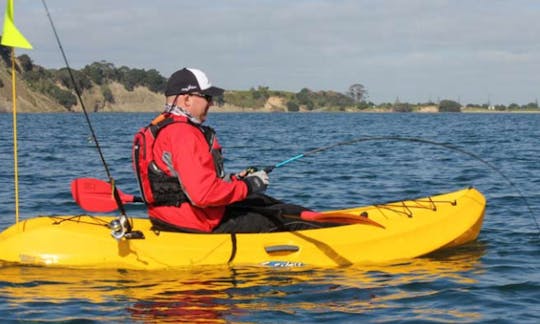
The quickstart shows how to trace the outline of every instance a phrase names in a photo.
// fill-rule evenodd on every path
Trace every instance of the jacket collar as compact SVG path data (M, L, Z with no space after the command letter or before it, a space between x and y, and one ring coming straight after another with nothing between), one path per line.
M175 105L166 104L165 107L165 113L169 113L173 115L186 117L188 119L195 124L200 125L203 123L197 118L193 116L183 108L179 106Z

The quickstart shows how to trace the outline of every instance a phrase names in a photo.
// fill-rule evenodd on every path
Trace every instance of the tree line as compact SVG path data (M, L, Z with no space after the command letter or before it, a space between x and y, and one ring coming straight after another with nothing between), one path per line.
M115 99L110 87L111 82L116 82L124 86L127 91L133 91L135 87L141 86L158 93L163 93L166 87L167 79L154 69L145 70L123 66L117 67L112 63L104 61L92 63L79 70L71 70L77 85L72 82L67 68L53 69L47 69L34 63L28 55L24 54L16 57L16 67L21 76L33 90L45 94L53 99L68 110L77 105L76 88L81 94L97 86L100 90L105 101L114 105ZM332 91L313 91L305 87L296 93L292 92L271 90L266 86L259 86L248 90L226 91L223 97L215 98L215 104L220 105L229 104L239 107L258 109L263 108L270 97L276 96L282 99L288 112L300 111L327 110L334 111L360 111L372 109L379 109L396 112L415 112L419 107L436 106L439 112L460 112L462 108L461 104L455 101L446 99L436 103L413 104L400 102L375 104L368 100L368 91L361 83L354 83L343 93ZM465 107L499 111L524 109L531 110L538 109L538 101L522 105L512 104L508 106L500 105L493 106L488 104L480 105L470 104ZM10 49L0 45L0 56L7 66L11 65ZM0 87L4 86L0 79Z
M167 81L156 69L147 70L143 69L131 68L125 66L117 67L112 63L104 61L92 63L79 70L71 69L75 82L74 86L67 68L53 69L47 69L34 63L28 55L24 54L16 57L17 69L23 79L34 90L50 97L68 110L77 104L76 89L82 94L95 86L99 87L106 102L115 103L114 96L109 86L111 82L118 82L128 91L133 91L135 87L140 86L145 87L154 92L164 93ZM281 91L273 91L263 85L246 91L226 91L223 97L215 99L216 104L221 105L228 104L256 109L263 108L268 98L272 96L278 96L285 99L288 111L310 110L319 109L342 110L353 107L358 109L362 109L363 102L357 102L352 96L333 91L315 91L305 88L296 93ZM9 48L0 46L0 55L8 67L11 65L11 61Z
M121 84L129 91L133 91L135 87L140 86L146 87L152 91L157 92L164 92L165 86L167 80L154 69L149 70L139 69L134 69L123 66L117 69L113 64L104 61L96 62L86 66L80 70L70 69L76 84L72 83L71 77L67 68L53 69L46 69L38 65L34 64L29 56L25 54L17 57L18 62L17 67L23 80L34 90L49 96L69 110L77 104L76 92L75 86L81 94L95 86L99 87L106 102L114 103L113 93L109 87L110 82L117 82ZM6 60L4 55L1 57Z

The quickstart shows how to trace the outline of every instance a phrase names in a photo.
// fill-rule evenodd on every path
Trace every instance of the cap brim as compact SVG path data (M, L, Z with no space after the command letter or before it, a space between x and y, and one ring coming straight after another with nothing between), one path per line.
M209 88L201 91L202 94L213 96L219 96L223 95L224 91L224 89L212 86L212 87Z

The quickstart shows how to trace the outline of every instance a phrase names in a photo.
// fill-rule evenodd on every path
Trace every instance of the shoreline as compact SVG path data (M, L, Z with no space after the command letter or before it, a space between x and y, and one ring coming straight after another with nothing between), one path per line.
M426 111L400 112L394 112L390 110L375 110L353 111L340 111L324 110L302 111L295 112L248 108L230 109L232 108L224 109L217 107L211 107L211 113L213 114L217 113L221 114L234 113L262 113L266 114L277 113L302 114L306 113L311 114L337 113L348 114L427 114L471 114L540 114L540 110L534 111L530 110L524 111L494 111L472 110L466 110L459 112L448 112ZM24 112L17 112L18 115L27 114L80 114L84 111L28 111ZM125 113L152 113L159 114L161 111L148 111L135 110L131 111L119 110L109 110L105 111L100 111L96 112L92 111L87 112L90 114ZM0 115L11 115L13 111L5 111L0 111Z

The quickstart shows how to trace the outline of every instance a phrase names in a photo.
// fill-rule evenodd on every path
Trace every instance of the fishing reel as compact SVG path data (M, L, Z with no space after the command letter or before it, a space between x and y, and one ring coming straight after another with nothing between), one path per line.
M139 231L132 231L128 219L125 217L120 217L111 221L108 226L111 230L111 235L119 242L122 238L131 239L143 239L145 238L143 233Z
M259 169L259 167L255 166L250 166L245 169L246 173L246 175L247 175L257 172Z
M126 229L125 227L119 219L113 219L108 225L108 226L111 230L111 234L115 239L119 241L120 240L124 237L126 233Z
M270 173L275 167L276 166L249 166L243 171L246 171L246 176L250 174L254 173L260 170L264 170L266 173Z

